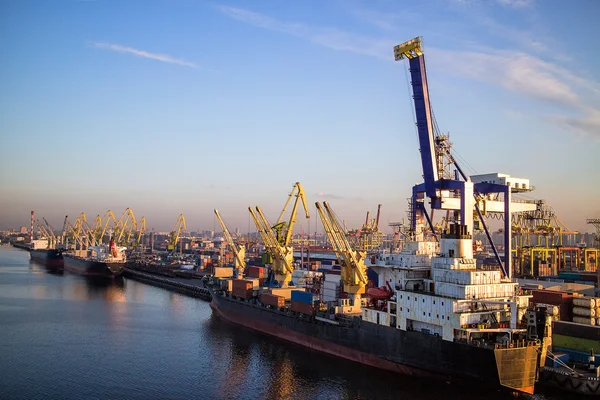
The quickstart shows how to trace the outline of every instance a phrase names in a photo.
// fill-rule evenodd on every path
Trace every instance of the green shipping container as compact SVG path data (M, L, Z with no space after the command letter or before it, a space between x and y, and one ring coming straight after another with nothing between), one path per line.
M555 347L560 347L562 348L576 350L584 352L588 352L593 349L596 354L600 354L600 342L593 340L579 338L557 334L552 334L552 345Z

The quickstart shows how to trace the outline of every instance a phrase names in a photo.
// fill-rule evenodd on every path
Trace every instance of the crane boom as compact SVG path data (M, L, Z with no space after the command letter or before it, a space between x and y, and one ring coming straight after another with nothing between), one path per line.
M367 268L364 263L366 256L366 252L355 250L347 239L345 231L335 214L327 202L323 202L323 205L317 202L315 204L327 235L330 241L341 266L341 278L344 284L344 291L354 300L351 308L347 311L352 312L360 311L361 302L360 301L361 294L365 293L368 280L366 273Z
M224 221L220 215L217 209L215 209L214 212L222 228L223 233L227 241L232 249L235 257L234 268L238 271L237 276L240 280L243 276L244 270L246 266L245 257L245 246L236 244L226 225Z
M185 218L181 213L177 220L173 230L170 235L169 244L168 242L167 249L169 251L175 251L176 247L178 241L182 230L185 231L187 230Z
M270 252L273 257L272 271L278 284L282 287L287 287L292 278L292 274L294 269L293 264L293 249L289 246L282 246L278 240L270 224L262 212L262 210L257 205L256 211L249 207L249 211L266 248Z
M420 147L421 160L423 169L423 175L427 196L431 198L436 198L437 196L435 185L439 178L436 157L432 115L429 96L425 61L421 47L421 37L417 37L394 47L395 60L398 61L404 58L408 58L411 77L416 118L416 123Z
M305 211L305 215L308 220L310 218L304 190L300 182L296 182L293 187L275 225L271 228L276 231L277 239L282 246L289 246L290 241L292 234L294 225L296 221L297 210L299 205L299 201L301 200ZM290 217L289 222L282 221L288 206L293 196L296 196Z

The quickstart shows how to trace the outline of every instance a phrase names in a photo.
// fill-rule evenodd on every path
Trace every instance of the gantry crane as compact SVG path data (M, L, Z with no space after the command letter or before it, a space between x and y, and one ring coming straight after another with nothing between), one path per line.
M272 265L272 271L277 284L282 287L287 287L291 280L294 268L293 263L293 248L290 243L300 200L303 205L306 218L310 218L306 201L304 189L300 183L296 181L291 192L275 225L271 225L268 220L264 215L261 209L257 206L256 211L249 207L249 211L262 238L268 253L272 256L273 260ZM296 197L288 222L283 221L284 215L293 196Z
M221 217L217 209L215 209L214 212L222 228L223 233L229 245L232 249L234 253L235 258L234 263L234 267L237 272L237 278L240 279L243 277L243 274L246 267L245 256L246 247L242 244L240 245L236 244L226 225L224 221Z
M187 230L185 218L183 214L180 214L172 231L169 237L169 241L167 245L167 250L172 251L176 250L177 244L179 240L182 230L185 232Z
M466 226L469 234L473 233L475 212L484 229L496 257L504 274L510 277L512 273L511 262L511 213L534 210L535 204L524 202L512 202L512 187L506 183L484 180L474 181L464 173L450 152L451 146L448 136L440 134L431 109L426 70L421 38L417 37L394 47L395 60L408 59L413 97L424 182L413 187L411 205L411 228L417 239L422 238L426 222L434 235L433 210L451 211L454 215L452 220ZM486 213L502 213L504 220L504 232L505 254L502 261L494 244L489 230L483 218ZM427 196L430 200L432 216L428 214L424 204Z
M331 243L337 258L341 266L341 278L344 290L352 300L351 308L345 311L352 313L360 312L361 300L361 295L365 293L368 282L367 272L367 268L364 263L366 256L366 251L358 250L354 249L346 237L346 233L338 219L327 202L323 202L323 206L319 202L315 203L326 233Z

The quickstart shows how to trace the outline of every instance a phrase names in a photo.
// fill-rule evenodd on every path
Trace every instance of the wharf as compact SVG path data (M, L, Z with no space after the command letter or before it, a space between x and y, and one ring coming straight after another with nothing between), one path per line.
M126 267L123 273L123 277L154 286L177 292L193 297L199 298L206 301L210 301L212 298L209 291L205 286L203 281L198 279L190 279L178 277L168 277L160 276L144 272L137 271L133 269Z
M12 246L23 250L30 251L31 249L29 243L25 243L11 242Z

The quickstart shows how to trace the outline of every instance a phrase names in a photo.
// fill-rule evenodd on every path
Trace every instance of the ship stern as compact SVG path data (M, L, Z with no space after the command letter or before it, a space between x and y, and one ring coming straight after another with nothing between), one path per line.
M497 347L494 351L499 381L501 386L508 389L533 395L535 383L537 378L538 358L538 345L529 345L529 346L509 348L510 347Z

